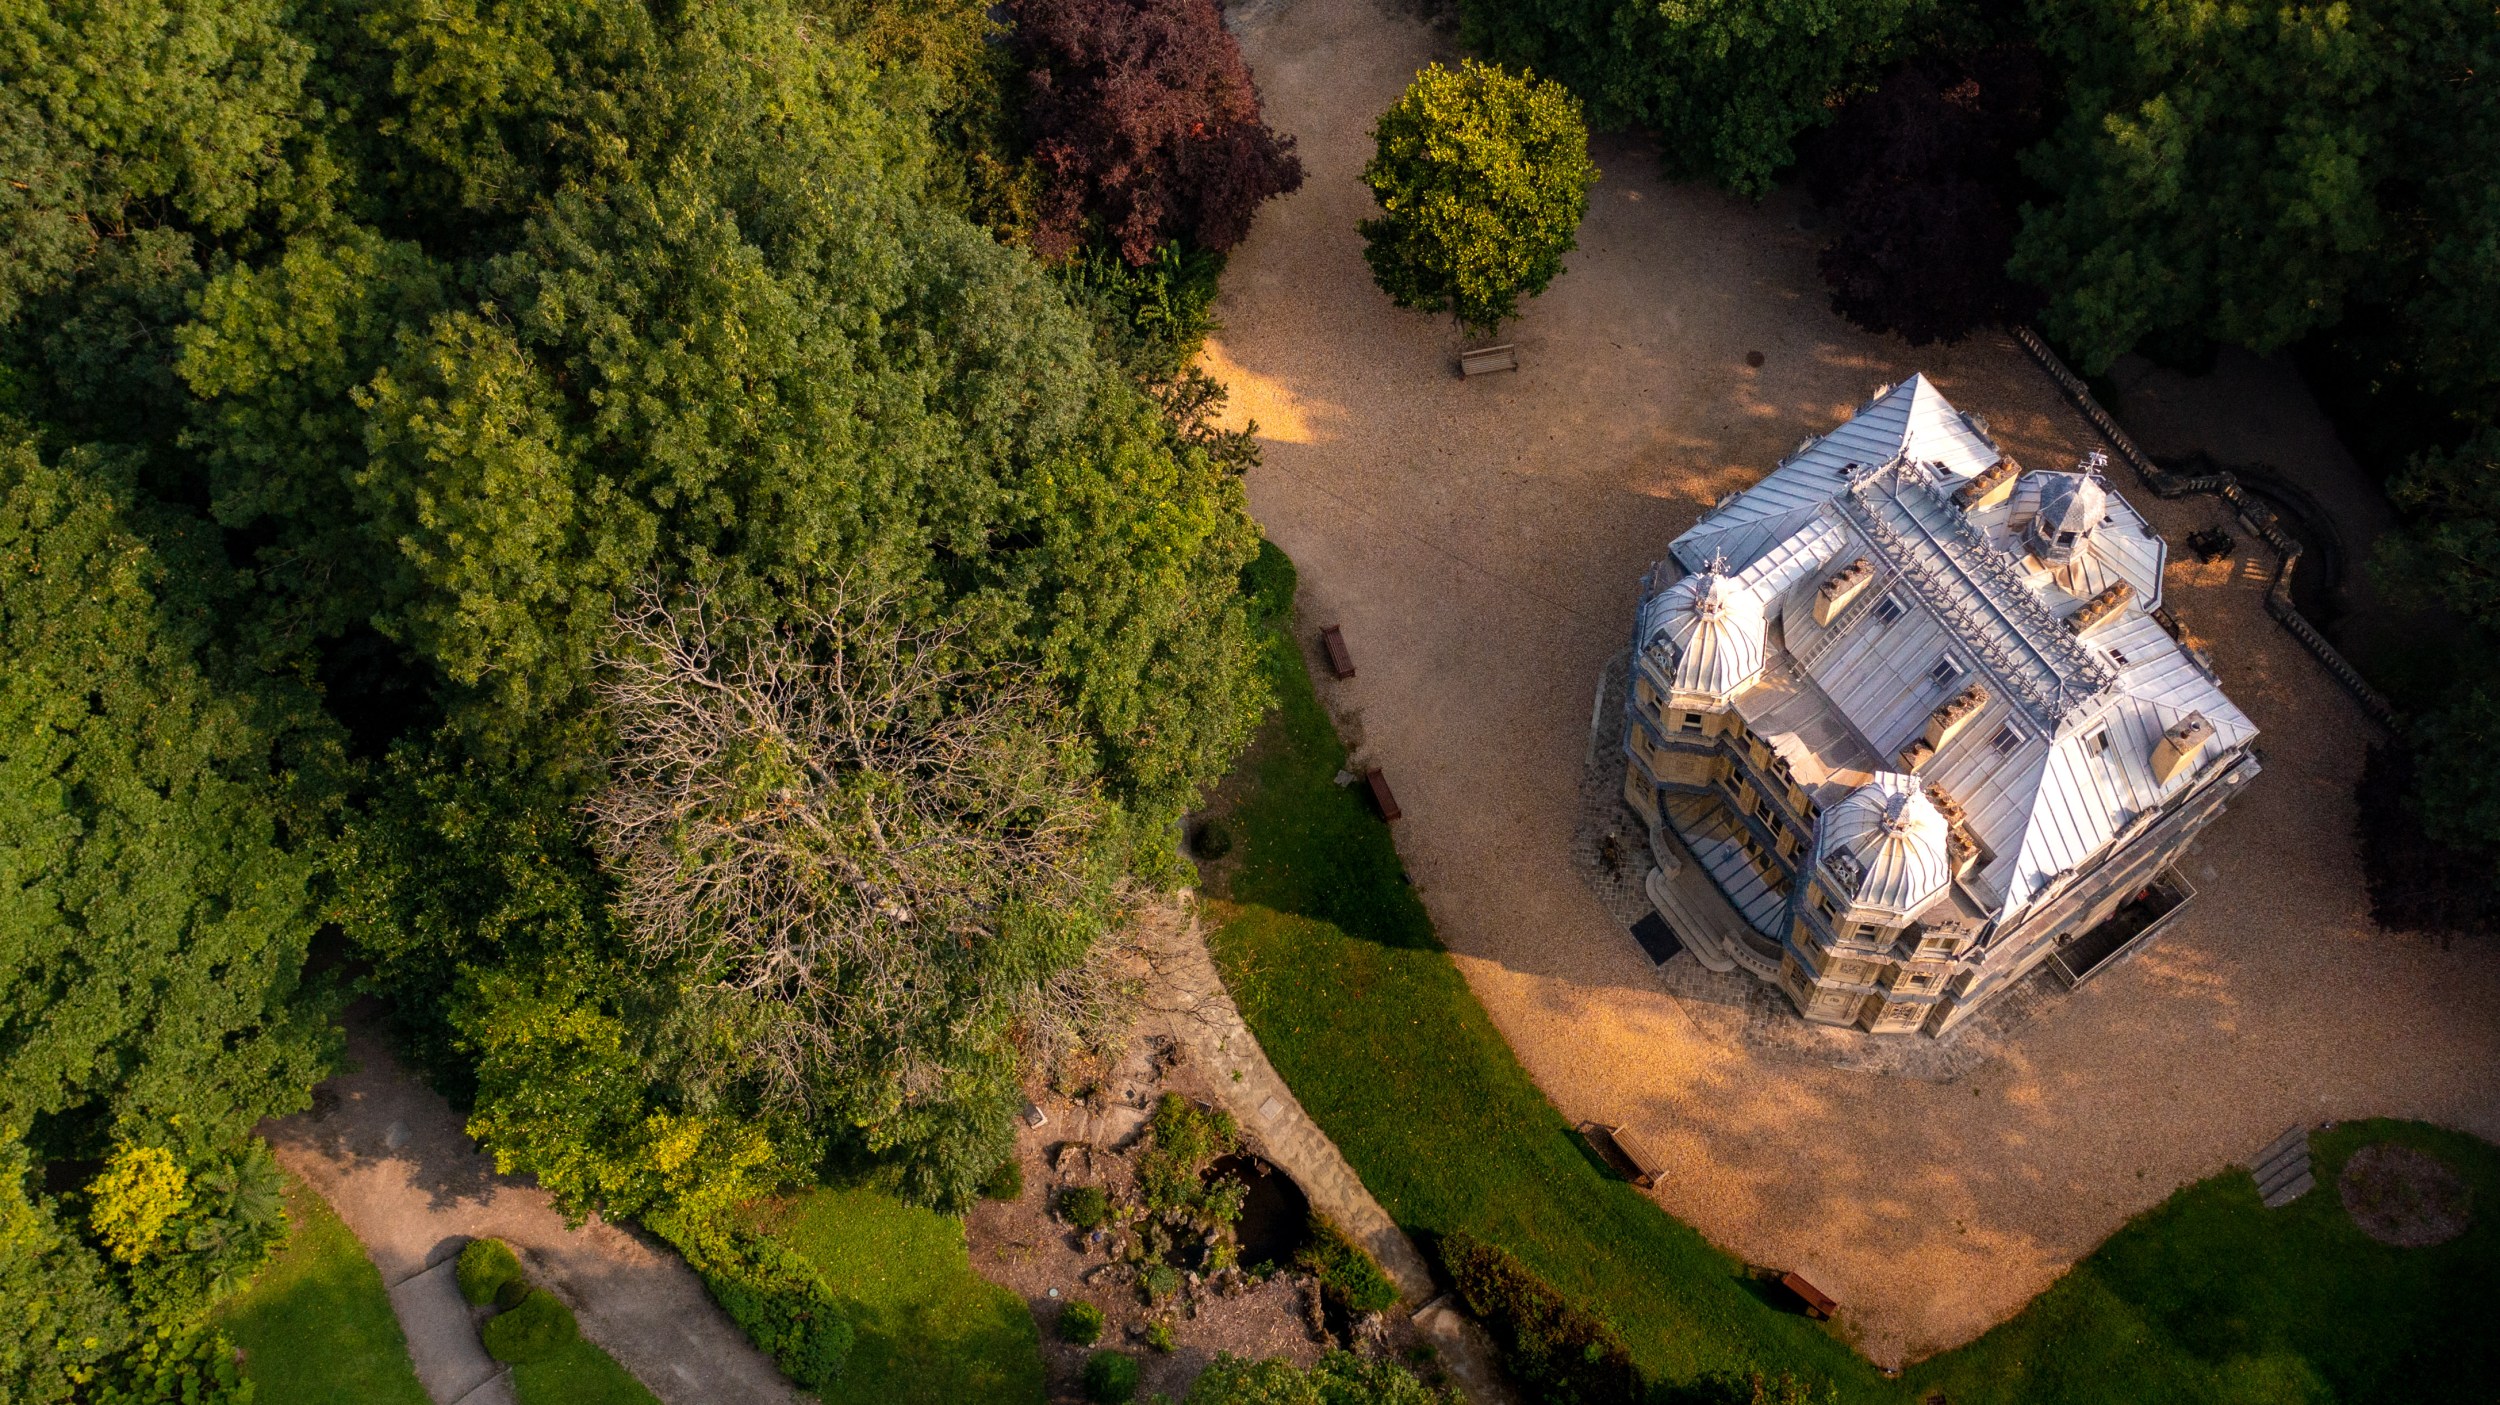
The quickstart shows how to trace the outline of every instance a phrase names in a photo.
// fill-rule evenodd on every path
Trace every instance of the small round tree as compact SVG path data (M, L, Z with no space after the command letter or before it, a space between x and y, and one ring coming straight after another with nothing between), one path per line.
M1588 206L1587 189L1596 178L1580 102L1558 83L1466 59L1457 70L1428 66L1374 126L1377 151L1363 173L1383 212L1360 226L1375 281L1399 306L1452 313L1471 331L1489 332L1516 315L1519 296L1540 294L1559 274Z

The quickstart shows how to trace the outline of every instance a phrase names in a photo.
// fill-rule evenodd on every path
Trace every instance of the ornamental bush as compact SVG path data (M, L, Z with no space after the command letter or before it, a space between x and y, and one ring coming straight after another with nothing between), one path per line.
M563 1302L542 1288L527 1289L515 1304L487 1321L481 1334L486 1349L496 1360L511 1364L522 1364L548 1358L578 1338L578 1327L572 1312Z
M1588 207L1588 188L1597 178L1579 100L1557 83L1465 59L1456 71L1434 64L1426 68L1373 128L1378 151L1363 172L1382 213L1360 225L1375 283L1401 307L1451 312L1470 330L1488 333L1516 315L1519 297L1540 294L1559 275Z
M1088 1302L1070 1301L1062 1308L1057 1325L1058 1335L1065 1341L1078 1346L1091 1345L1099 1339L1105 1326L1105 1316L1100 1308Z
M463 1298L473 1306L482 1306L501 1301L508 1307L507 1292L516 1300L520 1293L512 1291L516 1284L526 1291L526 1280L520 1263L508 1244L496 1237L473 1239L463 1248L456 1262L455 1276Z
M1062 1192L1059 1198L1060 1213L1079 1230L1091 1231L1107 1223L1112 1212L1108 1193L1101 1186L1083 1185L1070 1188Z
M1135 1397L1139 1379L1139 1364L1134 1358L1118 1351L1104 1350L1089 1356L1082 1373L1082 1381L1087 1397L1101 1405L1124 1405Z

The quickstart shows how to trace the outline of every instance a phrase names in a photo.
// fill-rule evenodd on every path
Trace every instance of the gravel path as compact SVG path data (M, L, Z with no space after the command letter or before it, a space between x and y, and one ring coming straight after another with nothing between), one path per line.
M2202 897L2155 947L2024 1024L1990 1063L1950 1083L1900 1079L1784 1058L1748 1043L1722 1007L1678 1001L1578 877L1570 856L1592 684L1628 635L1639 574L1711 500L1755 480L1805 433L1828 428L1879 384L1924 368L1959 406L1985 415L2025 463L2061 466L2093 442L2044 376L2003 337L1919 349L1858 333L1827 312L1804 214L1787 194L1759 205L1657 180L1654 153L1626 139L1597 143L1603 177L1569 271L1511 332L1523 370L1466 383L1451 373L1459 338L1446 321L1395 310L1371 287L1352 226L1369 211L1358 176L1372 119L1447 41L1379 0L1285 0L1233 16L1276 124L1298 137L1308 184L1268 209L1231 264L1207 365L1260 428L1266 463L1248 479L1254 512L1299 564L1313 619L1342 623L1363 673L1329 696L1366 758L1387 768L1405 811L1398 844L1460 966L1506 1036L1566 1118L1630 1123L1667 1164L1659 1201L1747 1260L1798 1268L1842 1302L1842 1324L1878 1362L1908 1360L1965 1340L2011 1314L2124 1220L2299 1122L2377 1114L2426 1118L2500 1139L2500 976L2472 950L2385 936L2369 925L2349 830L2365 724L2334 684L2259 607L2273 561L2256 554L2171 569L2173 606L2211 645L2226 686L2264 731L2267 772L2189 861ZM2171 540L2225 515L2210 498L2167 503L2120 484Z
M801 1397L711 1301L694 1273L675 1254L601 1221L570 1229L544 1193L523 1179L498 1175L462 1130L460 1118L440 1096L400 1070L373 1031L351 1020L349 1048L355 1070L320 1085L314 1110L263 1127L280 1161L323 1195L358 1236L388 1285L419 1375L437 1405L510 1405L509 1381L483 1353L452 1278L452 1262L469 1238L498 1235L512 1244L533 1279L572 1305L586 1337L605 1349L668 1405L794 1405Z

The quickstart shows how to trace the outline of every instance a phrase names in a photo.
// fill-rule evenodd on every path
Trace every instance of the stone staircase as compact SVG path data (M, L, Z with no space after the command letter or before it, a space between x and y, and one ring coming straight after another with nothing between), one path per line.
M2251 1161L2250 1170L2257 1183L2262 1202L2266 1208L2281 1208L2307 1193L2315 1184L2310 1161L2307 1126L2297 1125L2286 1131Z

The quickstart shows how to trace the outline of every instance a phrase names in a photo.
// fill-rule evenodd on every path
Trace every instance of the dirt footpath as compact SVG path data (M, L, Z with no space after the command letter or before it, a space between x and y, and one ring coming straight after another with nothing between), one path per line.
M2273 562L2255 555L2171 569L2171 603L2212 646L2224 684L2264 731L2266 773L2190 861L2201 899L2154 947L2023 1028L1999 1059L1955 1084L1918 1083L1781 1060L1688 1015L1576 876L1569 853L1592 697L1602 665L1627 642L1639 575L1708 503L1755 480L1806 433L1827 429L1879 384L1925 369L1959 406L1982 414L2025 463L2061 467L2094 443L2043 376L2003 337L1920 350L1858 333L1828 312L1793 196L1755 207L1709 190L1661 184L1653 154L1626 140L1598 143L1602 179L1570 270L1513 330L1523 370L1466 384L1451 372L1458 336L1446 320L1393 310L1370 284L1353 226L1370 208L1358 179L1372 119L1447 41L1378 0L1288 0L1234 13L1274 123L1298 137L1308 184L1268 209L1230 267L1208 364L1260 430L1266 461L1248 480L1255 514L1301 566L1308 602L1344 629L1362 672L1341 694L1349 738L1393 777L1405 812L1398 843L1473 989L1566 1117L1631 1122L1668 1162L1660 1202L1748 1260L1802 1269L1843 1303L1843 1325L1881 1363L1959 1344L2012 1313L2129 1216L2255 1152L2291 1122L2384 1114L2428 1118L2500 1139L2500 978L2474 952L2381 935L2368 924L2349 828L2365 724L2327 677L2258 607ZM2118 483L2172 540L2226 515L2210 498L2162 503L2121 476Z

